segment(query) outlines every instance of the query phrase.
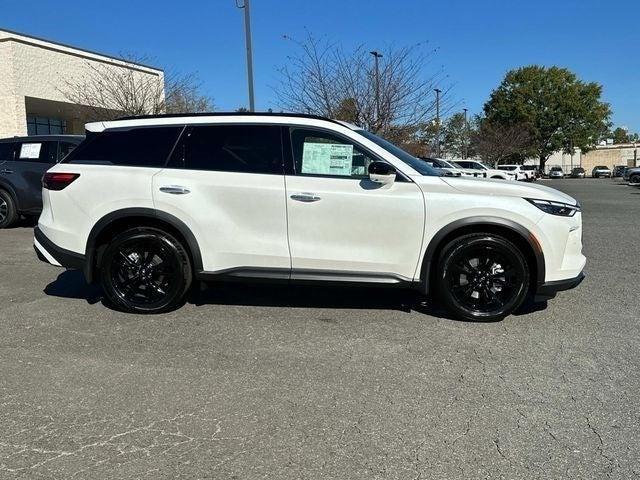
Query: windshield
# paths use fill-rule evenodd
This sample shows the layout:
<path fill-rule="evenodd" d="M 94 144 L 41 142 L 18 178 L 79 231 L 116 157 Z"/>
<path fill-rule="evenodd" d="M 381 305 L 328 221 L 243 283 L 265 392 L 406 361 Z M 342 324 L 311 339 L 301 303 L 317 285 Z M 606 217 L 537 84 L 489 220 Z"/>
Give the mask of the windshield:
<path fill-rule="evenodd" d="M 550 171 L 561 171 L 563 170 L 559 167 L 552 167 Z"/>
<path fill-rule="evenodd" d="M 516 170 L 517 167 L 515 166 L 498 166 L 499 171 L 500 170 L 504 170 L 511 171 Z"/>
<path fill-rule="evenodd" d="M 421 174 L 427 176 L 439 176 L 442 175 L 426 162 L 415 157 L 400 148 L 376 135 L 364 130 L 355 130 L 355 131 L 393 155 L 406 164 Z"/>

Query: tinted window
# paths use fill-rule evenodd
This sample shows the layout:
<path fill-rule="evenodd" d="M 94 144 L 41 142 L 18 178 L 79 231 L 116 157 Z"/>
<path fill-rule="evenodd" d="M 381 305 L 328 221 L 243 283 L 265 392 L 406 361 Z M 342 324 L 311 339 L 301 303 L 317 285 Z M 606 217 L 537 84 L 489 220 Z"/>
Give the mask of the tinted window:
<path fill-rule="evenodd" d="M 347 140 L 327 132 L 308 129 L 292 129 L 291 134 L 293 154 L 296 174 L 301 175 L 318 175 L 360 178 L 368 177 L 368 167 L 375 159 L 365 153 L 351 142 Z"/>
<path fill-rule="evenodd" d="M 105 164 L 127 166 L 150 167 L 163 167 L 183 127 L 159 127 L 139 128 L 127 130 L 114 130 L 92 135 L 82 143 L 65 159 L 65 163 L 98 164 Z"/>
<path fill-rule="evenodd" d="M 188 126 L 175 149 L 168 166 L 174 168 L 181 168 L 185 169 L 268 174 L 283 174 L 283 165 L 280 127 L 276 126 L 247 125 Z"/>
<path fill-rule="evenodd" d="M 9 161 L 14 159 L 15 143 L 6 142 L 4 143 L 0 143 L 0 161 Z"/>
<path fill-rule="evenodd" d="M 43 142 L 33 141 L 35 142 L 23 141 L 25 142 L 18 143 L 15 156 L 15 160 L 24 162 L 55 163 L 56 161 L 56 142 Z"/>
<path fill-rule="evenodd" d="M 62 160 L 62 159 L 77 147 L 77 144 L 68 142 L 64 142 L 62 140 L 59 144 L 58 161 Z"/>

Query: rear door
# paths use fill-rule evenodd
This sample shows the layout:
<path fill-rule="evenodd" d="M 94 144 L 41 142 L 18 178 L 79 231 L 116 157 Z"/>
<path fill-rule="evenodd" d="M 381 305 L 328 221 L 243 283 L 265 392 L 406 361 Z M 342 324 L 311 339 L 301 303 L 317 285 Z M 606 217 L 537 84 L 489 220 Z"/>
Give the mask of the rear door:
<path fill-rule="evenodd" d="M 42 207 L 42 191 L 41 180 L 44 173 L 57 162 L 57 141 L 24 140 L 17 143 L 14 160 L 6 163 L 1 169 L 13 186 L 18 198 L 18 207 L 20 211 L 29 212 L 38 212 Z"/>
<path fill-rule="evenodd" d="M 290 270 L 290 257 L 287 239 L 286 208 L 282 148 L 281 127 L 268 125 L 218 125 L 187 126 L 175 148 L 167 167 L 153 177 L 153 197 L 156 208 L 180 218 L 193 232 L 199 244 L 205 271 L 218 273 L 225 271 L 233 275 L 259 275 L 268 270 L 270 275 L 288 278 Z"/>

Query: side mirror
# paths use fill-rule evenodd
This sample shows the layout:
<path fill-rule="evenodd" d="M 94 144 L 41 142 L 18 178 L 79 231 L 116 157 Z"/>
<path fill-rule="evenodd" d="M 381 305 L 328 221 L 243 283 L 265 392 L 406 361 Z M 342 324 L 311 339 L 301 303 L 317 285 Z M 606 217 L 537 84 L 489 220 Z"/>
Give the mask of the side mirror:
<path fill-rule="evenodd" d="M 369 164 L 368 171 L 370 180 L 376 183 L 383 184 L 392 184 L 395 180 L 397 172 L 395 168 L 391 165 L 385 162 L 376 161 Z"/>

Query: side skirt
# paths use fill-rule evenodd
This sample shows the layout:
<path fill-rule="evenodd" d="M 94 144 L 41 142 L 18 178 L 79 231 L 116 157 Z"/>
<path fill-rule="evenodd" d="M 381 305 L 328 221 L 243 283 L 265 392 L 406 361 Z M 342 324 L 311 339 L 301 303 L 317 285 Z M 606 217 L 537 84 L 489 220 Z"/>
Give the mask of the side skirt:
<path fill-rule="evenodd" d="M 362 272 L 304 269 L 272 268 L 239 267 L 213 272 L 201 271 L 195 277 L 203 282 L 226 281 L 254 281 L 274 283 L 280 282 L 302 284 L 311 284 L 318 283 L 334 285 L 358 285 L 392 287 L 419 288 L 420 282 L 409 278 L 390 273 Z"/>

